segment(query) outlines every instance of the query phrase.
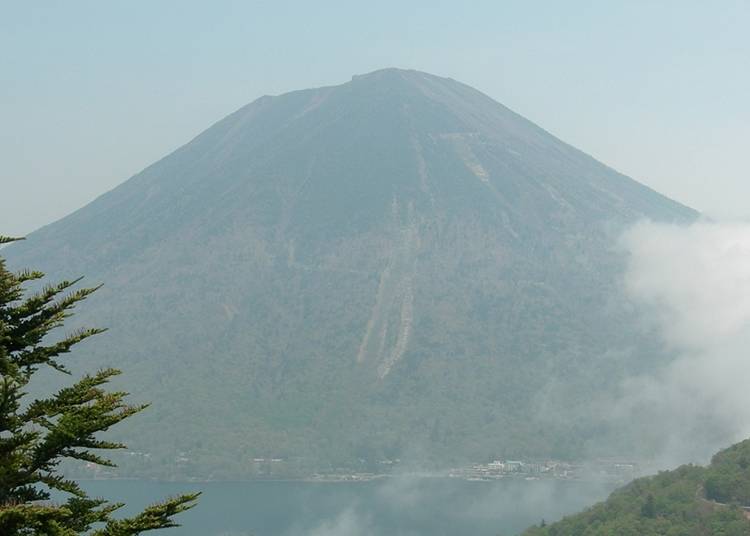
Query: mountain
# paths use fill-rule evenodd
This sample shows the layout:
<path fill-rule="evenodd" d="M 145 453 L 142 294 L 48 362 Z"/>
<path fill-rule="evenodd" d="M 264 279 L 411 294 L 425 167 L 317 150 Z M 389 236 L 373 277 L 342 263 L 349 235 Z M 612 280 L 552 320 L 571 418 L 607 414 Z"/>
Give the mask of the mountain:
<path fill-rule="evenodd" d="M 655 476 L 639 479 L 616 491 L 605 501 L 581 513 L 544 527 L 534 527 L 524 532 L 524 536 L 583 536 L 633 535 L 644 536 L 670 535 L 689 536 L 745 536 L 750 533 L 750 440 L 746 440 L 716 454 L 708 467 L 686 465 L 672 471 L 662 472 Z"/>
<path fill-rule="evenodd" d="M 698 214 L 603 165 L 476 90 L 456 81 L 415 71 L 387 69 L 356 77 L 342 85 L 262 97 L 223 119 L 179 149 L 76 212 L 31 234 L 25 242 L 4 250 L 11 267 L 43 269 L 53 278 L 87 276 L 87 281 L 106 284 L 79 312 L 79 321 L 111 329 L 87 346 L 81 367 L 117 365 L 135 399 L 157 402 L 125 432 L 130 444 L 148 458 L 149 470 L 226 477 L 258 473 L 257 458 L 283 459 L 272 470 L 279 473 L 360 465 L 376 468 L 382 459 L 419 459 L 440 465 L 495 456 L 577 456 L 603 423 L 573 417 L 590 404 L 591 394 L 610 388 L 622 378 L 669 358 L 650 338 L 640 333 L 636 315 L 618 292 L 624 259 L 614 246 L 622 229 L 641 218 L 674 222 L 692 221 Z"/>

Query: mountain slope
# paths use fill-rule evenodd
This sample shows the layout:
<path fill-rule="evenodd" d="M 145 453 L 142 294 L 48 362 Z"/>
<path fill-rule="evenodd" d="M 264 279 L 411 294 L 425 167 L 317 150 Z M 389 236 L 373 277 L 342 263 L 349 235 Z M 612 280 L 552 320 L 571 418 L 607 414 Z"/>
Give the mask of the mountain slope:
<path fill-rule="evenodd" d="M 708 467 L 688 465 L 650 477 L 639 479 L 616 491 L 605 501 L 581 513 L 545 527 L 535 527 L 524 532 L 524 536 L 584 536 L 631 535 L 648 536 L 655 535 L 706 536 L 722 535 L 729 536 L 743 536 L 750 533 L 750 439 L 717 453 Z"/>
<path fill-rule="evenodd" d="M 572 415 L 595 393 L 665 357 L 648 338 L 637 337 L 636 319 L 617 293 L 622 262 L 613 246 L 622 228 L 637 220 L 691 221 L 696 213 L 613 171 L 466 85 L 420 72 L 389 69 L 355 77 L 347 84 L 260 98 L 219 122 L 186 145 L 73 214 L 30 235 L 25 243 L 6 250 L 10 266 L 40 268 L 55 277 L 83 275 L 106 284 L 80 318 L 112 329 L 89 347 L 85 363 L 120 366 L 135 397 L 159 402 L 127 432 L 140 438 L 136 448 L 153 454 L 160 467 L 175 466 L 174 459 L 190 459 L 174 471 L 221 476 L 255 473 L 254 458 L 284 458 L 285 472 L 411 456 L 441 464 L 496 455 L 571 456 L 578 453 L 598 423 L 551 420 L 545 405 L 551 391 L 564 397 Z"/>

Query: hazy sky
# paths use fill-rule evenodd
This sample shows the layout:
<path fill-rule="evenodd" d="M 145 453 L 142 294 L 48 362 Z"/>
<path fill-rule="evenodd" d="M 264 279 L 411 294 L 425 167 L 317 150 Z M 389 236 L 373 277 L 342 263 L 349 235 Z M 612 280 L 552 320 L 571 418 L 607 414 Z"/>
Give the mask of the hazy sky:
<path fill-rule="evenodd" d="M 750 148 L 750 0 L 676 1 L 401 1 L 153 1 L 0 1 L 0 234 L 23 234 L 75 210 L 179 146 L 222 117 L 261 95 L 345 82 L 353 75 L 391 66 L 413 68 L 456 79 L 476 87 L 565 140 L 615 168 L 676 199 L 717 217 L 750 219 L 750 176 L 746 159 Z"/>

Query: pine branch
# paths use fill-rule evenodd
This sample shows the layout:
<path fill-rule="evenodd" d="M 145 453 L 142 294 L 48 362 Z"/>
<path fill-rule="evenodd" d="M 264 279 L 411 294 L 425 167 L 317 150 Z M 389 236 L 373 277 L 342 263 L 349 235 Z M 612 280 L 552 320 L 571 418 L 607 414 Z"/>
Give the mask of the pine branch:
<path fill-rule="evenodd" d="M 24 504 L 12 504 L 0 506 L 0 534 L 7 535 L 34 535 L 57 536 L 77 536 L 76 532 L 64 526 L 65 522 L 70 518 L 71 512 L 67 509 L 50 505 Z"/>
<path fill-rule="evenodd" d="M 180 496 L 148 507 L 139 515 L 125 520 L 113 520 L 108 523 L 105 528 L 94 532 L 92 536 L 134 536 L 146 531 L 180 526 L 172 520 L 173 516 L 193 508 L 200 493 L 195 493 Z"/>
<path fill-rule="evenodd" d="M 69 352 L 72 346 L 92 336 L 105 332 L 107 329 L 95 328 L 84 328 L 76 331 L 61 341 L 49 346 L 38 346 L 17 353 L 11 358 L 18 366 L 27 369 L 41 364 L 45 364 L 63 373 L 69 374 L 68 370 L 54 359 L 62 354 Z"/>
<path fill-rule="evenodd" d="M 8 332 L 11 342 L 8 348 L 9 353 L 21 351 L 26 347 L 38 345 L 47 333 L 60 326 L 70 313 L 77 303 L 85 299 L 102 286 L 80 289 L 72 292 L 57 301 L 53 301 L 55 297 L 80 281 L 80 278 L 72 281 L 66 281 L 54 286 L 49 286 L 17 306 L 10 309 L 7 314 L 10 322 L 14 326 Z"/>
<path fill-rule="evenodd" d="M 126 448 L 122 443 L 99 439 L 97 435 L 145 408 L 146 404 L 134 405 L 125 403 L 126 391 L 105 391 L 104 385 L 121 372 L 115 369 L 100 370 L 47 397 L 26 403 L 24 390 L 40 366 L 47 365 L 61 372 L 68 371 L 56 358 L 69 352 L 75 345 L 105 330 L 96 328 L 80 329 L 51 344 L 42 344 L 43 339 L 53 330 L 61 326 L 77 304 L 95 292 L 99 287 L 79 289 L 67 293 L 80 279 L 49 285 L 24 300 L 24 283 L 42 278 L 44 274 L 35 271 L 9 272 L 0 257 L 0 536 L 73 536 L 90 535 L 93 527 L 100 536 L 128 536 L 155 529 L 177 526 L 171 517 L 194 506 L 198 495 L 184 495 L 149 507 L 140 514 L 129 519 L 115 520 L 110 516 L 123 505 L 100 499 L 91 499 L 77 483 L 59 474 L 59 463 L 66 458 L 107 466 L 115 465 L 94 451 Z M 49 488 L 70 494 L 64 505 L 41 503 L 50 499 Z M 0 236 L 0 245 L 17 240 Z"/>
<path fill-rule="evenodd" d="M 47 486 L 51 489 L 53 489 L 66 492 L 80 498 L 85 498 L 86 494 L 76 482 L 65 478 L 59 475 L 48 474 L 40 477 L 39 481 Z"/>
<path fill-rule="evenodd" d="M 14 274 L 14 275 L 17 282 L 22 284 L 29 281 L 38 280 L 44 277 L 44 273 L 40 271 L 23 270 Z"/>

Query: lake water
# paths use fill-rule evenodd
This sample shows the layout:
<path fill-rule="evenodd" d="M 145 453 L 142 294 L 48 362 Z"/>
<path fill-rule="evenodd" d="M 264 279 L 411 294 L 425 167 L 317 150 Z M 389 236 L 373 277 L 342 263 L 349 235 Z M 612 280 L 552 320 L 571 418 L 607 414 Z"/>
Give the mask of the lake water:
<path fill-rule="evenodd" d="M 359 483 L 253 482 L 171 483 L 144 481 L 87 481 L 82 484 L 92 495 L 127 503 L 129 512 L 170 495 L 197 490 L 204 492 L 196 509 L 179 516 L 182 527 L 163 531 L 166 536 L 415 536 L 463 535 L 482 536 L 513 535 L 544 518 L 548 522 L 582 509 L 606 497 L 612 488 L 611 484 L 545 480 L 531 481 L 509 479 L 490 482 L 474 482 L 455 479 L 399 477 Z"/>

